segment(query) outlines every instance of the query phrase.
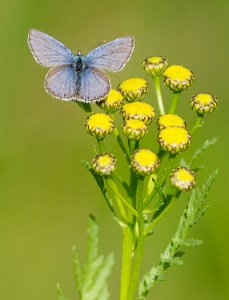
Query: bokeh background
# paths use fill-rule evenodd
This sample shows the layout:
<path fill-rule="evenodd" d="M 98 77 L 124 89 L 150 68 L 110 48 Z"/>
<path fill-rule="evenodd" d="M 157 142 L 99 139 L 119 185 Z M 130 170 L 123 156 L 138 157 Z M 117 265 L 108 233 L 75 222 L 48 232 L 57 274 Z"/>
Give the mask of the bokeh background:
<path fill-rule="evenodd" d="M 85 250 L 86 224 L 89 213 L 95 214 L 100 227 L 100 248 L 103 253 L 115 252 L 116 262 L 110 281 L 111 300 L 118 299 L 121 237 L 120 230 L 112 219 L 104 201 L 91 177 L 80 164 L 80 159 L 92 159 L 94 151 L 93 147 L 95 140 L 84 131 L 85 116 L 77 104 L 61 102 L 52 98 L 44 92 L 43 83 L 46 70 L 35 63 L 28 48 L 26 40 L 29 28 L 36 28 L 46 32 L 60 40 L 72 49 L 87 51 L 102 41 L 108 41 L 127 34 L 135 35 L 136 41 L 136 48 L 131 60 L 122 72 L 110 75 L 114 88 L 121 81 L 129 77 L 138 76 L 146 77 L 140 69 L 141 60 L 150 55 L 165 55 L 171 64 L 181 64 L 191 67 L 196 75 L 196 80 L 192 88 L 184 93 L 180 102 L 178 112 L 187 119 L 189 126 L 194 122 L 195 114 L 191 111 L 189 100 L 191 95 L 200 91 L 208 91 L 214 93 L 220 100 L 218 110 L 206 118 L 206 126 L 195 134 L 193 145 L 187 154 L 191 154 L 195 147 L 206 139 L 216 136 L 220 137 L 218 143 L 207 151 L 202 158 L 202 163 L 207 167 L 199 175 L 198 180 L 201 184 L 213 169 L 219 168 L 220 172 L 208 199 L 210 209 L 205 217 L 192 232 L 193 236 L 203 239 L 205 244 L 198 248 L 188 249 L 184 267 L 173 267 L 167 274 L 167 280 L 156 285 L 149 298 L 161 300 L 168 299 L 222 300 L 229 299 L 229 262 L 228 258 L 229 248 L 228 234 L 229 214 L 228 183 L 229 173 L 228 152 L 228 112 L 229 108 L 228 95 L 228 24 L 229 4 L 228 0 L 208 1 L 186 1 L 182 0 L 166 1 L 144 0 L 140 1 L 114 0 L 86 1 L 70 0 L 1 0 L 0 23 L 1 42 L 0 53 L 1 64 L 0 75 L 1 88 L 0 131 L 0 184 L 0 299 L 21 300 L 57 299 L 55 286 L 58 281 L 70 299 L 77 299 L 73 281 L 73 273 L 71 251 L 72 245 L 76 243 L 82 258 Z M 143 269 L 148 270 L 151 265 L 158 262 L 160 253 L 166 246 L 178 223 L 178 219 L 186 203 L 187 194 L 177 205 L 156 230 L 155 235 L 147 242 Z M 164 88 L 165 101 L 168 108 L 171 94 Z M 148 100 L 155 104 L 154 89 L 152 85 Z M 143 144 L 155 147 L 149 137 Z M 109 138 L 109 147 L 114 149 L 114 140 Z"/>

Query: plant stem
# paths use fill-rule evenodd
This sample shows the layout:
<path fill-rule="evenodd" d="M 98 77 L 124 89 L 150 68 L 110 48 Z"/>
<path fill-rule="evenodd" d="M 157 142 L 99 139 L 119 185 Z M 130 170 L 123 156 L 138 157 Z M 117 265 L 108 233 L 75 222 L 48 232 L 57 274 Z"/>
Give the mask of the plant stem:
<path fill-rule="evenodd" d="M 116 127 L 114 130 L 114 134 L 118 143 L 120 147 L 123 152 L 123 153 L 126 158 L 128 163 L 130 162 L 129 154 L 122 140 L 118 130 Z"/>
<path fill-rule="evenodd" d="M 122 258 L 121 277 L 121 279 L 120 300 L 127 300 L 127 295 L 129 286 L 130 278 L 132 263 L 132 257 L 133 239 L 132 232 L 130 228 L 128 227 L 124 227 L 123 230 L 123 239 Z"/>
<path fill-rule="evenodd" d="M 105 151 L 104 139 L 102 138 L 103 139 L 99 138 L 96 138 L 97 140 L 98 145 L 100 153 L 104 153 Z"/>
<path fill-rule="evenodd" d="M 133 300 L 134 298 L 138 282 L 142 259 L 143 254 L 145 237 L 144 234 L 144 225 L 143 204 L 143 189 L 144 177 L 139 177 L 138 182 L 136 198 L 136 206 L 139 216 L 137 219 L 138 229 L 138 234 L 137 245 L 134 257 L 133 266 L 131 273 L 131 279 L 128 292 L 128 296 L 126 300 Z"/>
<path fill-rule="evenodd" d="M 196 131 L 195 130 L 203 126 L 203 119 L 204 115 L 198 114 L 197 113 L 197 118 L 195 123 L 193 127 L 190 131 L 191 135 L 192 134 Z"/>
<path fill-rule="evenodd" d="M 170 114 L 174 114 L 176 111 L 177 106 L 181 93 L 179 92 L 173 92 L 172 102 L 170 108 L 169 112 Z"/>
<path fill-rule="evenodd" d="M 153 77 L 154 83 L 155 83 L 155 87 L 157 99 L 159 110 L 161 115 L 166 113 L 164 108 L 162 96 L 161 92 L 160 77 L 161 76 L 155 76 L 157 77 Z"/>
<path fill-rule="evenodd" d="M 85 111 L 88 116 L 92 114 L 92 112 L 91 105 L 88 103 L 77 102 L 80 107 Z"/>

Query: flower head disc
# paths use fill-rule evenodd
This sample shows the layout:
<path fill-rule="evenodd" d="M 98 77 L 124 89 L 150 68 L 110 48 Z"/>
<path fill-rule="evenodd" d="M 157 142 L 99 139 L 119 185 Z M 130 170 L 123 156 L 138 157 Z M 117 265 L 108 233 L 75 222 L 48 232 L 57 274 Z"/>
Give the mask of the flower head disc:
<path fill-rule="evenodd" d="M 172 90 L 176 92 L 180 92 L 190 87 L 194 80 L 194 75 L 192 71 L 187 68 L 186 68 L 181 65 L 172 65 L 165 70 L 163 74 L 165 84 Z"/>
<path fill-rule="evenodd" d="M 142 100 L 146 95 L 149 89 L 149 85 L 148 81 L 143 78 L 131 78 L 124 81 L 119 85 L 118 89 L 122 94 L 128 101 L 133 101 Z"/>
<path fill-rule="evenodd" d="M 168 127 L 177 127 L 186 128 L 186 123 L 184 119 L 179 116 L 175 114 L 165 114 L 160 116 L 157 122 L 158 129 L 161 130 Z"/>
<path fill-rule="evenodd" d="M 156 170 L 159 166 L 160 161 L 159 160 L 159 159 L 155 153 L 148 149 L 138 149 L 132 154 L 131 159 L 131 166 L 136 173 L 142 176 L 147 176 L 145 175 L 151 174 L 156 171 Z"/>
<path fill-rule="evenodd" d="M 152 121 L 155 115 L 155 111 L 154 107 L 147 103 L 138 101 L 136 102 L 128 103 L 123 106 L 121 112 L 122 114 L 125 119 L 135 119 L 143 121 L 148 124 Z"/>
<path fill-rule="evenodd" d="M 171 184 L 177 188 L 177 189 L 182 191 L 183 190 L 187 191 L 192 189 L 196 184 L 196 178 L 195 173 L 191 170 L 185 167 L 178 167 L 172 171 L 170 176 Z"/>
<path fill-rule="evenodd" d="M 113 173 L 117 166 L 117 161 L 114 155 L 106 153 L 102 154 L 100 154 L 96 155 L 92 162 L 92 166 L 95 171 L 101 175 L 109 175 L 112 173 Z"/>
<path fill-rule="evenodd" d="M 129 138 L 127 139 L 131 139 L 136 141 L 139 140 L 144 137 L 147 133 L 147 126 L 143 121 L 134 119 L 126 119 L 128 120 L 124 120 L 123 127 L 124 134 Z"/>
<path fill-rule="evenodd" d="M 192 109 L 200 114 L 204 114 L 212 112 L 215 110 L 218 104 L 218 102 L 217 98 L 213 95 L 209 93 L 201 93 L 194 95 L 191 100 L 191 103 Z"/>
<path fill-rule="evenodd" d="M 124 99 L 122 95 L 119 91 L 112 89 L 109 93 L 107 97 L 101 101 L 96 103 L 99 104 L 97 105 L 104 109 L 108 111 L 113 111 L 121 107 L 122 104 Z"/>
<path fill-rule="evenodd" d="M 85 125 L 86 129 L 90 134 L 99 138 L 103 138 L 109 134 L 113 132 L 115 125 L 113 120 L 109 115 L 102 113 L 94 113 L 87 118 L 86 121 Z"/>
<path fill-rule="evenodd" d="M 158 137 L 158 141 L 160 145 L 163 150 L 171 153 L 174 154 L 184 151 L 190 144 L 191 140 L 191 136 L 185 128 L 175 127 L 167 127 L 159 132 Z"/>
<path fill-rule="evenodd" d="M 145 72 L 153 77 L 160 76 L 164 71 L 168 64 L 168 62 L 166 58 L 160 56 L 156 56 L 154 57 L 149 57 L 145 59 L 142 63 L 142 67 Z"/>

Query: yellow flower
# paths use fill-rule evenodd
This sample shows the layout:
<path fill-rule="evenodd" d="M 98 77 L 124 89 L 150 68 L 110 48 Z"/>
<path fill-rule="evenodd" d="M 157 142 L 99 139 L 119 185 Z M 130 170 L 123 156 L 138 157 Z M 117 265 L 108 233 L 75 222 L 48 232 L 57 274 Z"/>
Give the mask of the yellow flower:
<path fill-rule="evenodd" d="M 168 127 L 179 127 L 186 128 L 186 123 L 184 119 L 179 116 L 175 114 L 165 114 L 160 116 L 157 122 L 158 129 L 161 130 Z"/>
<path fill-rule="evenodd" d="M 178 167 L 172 171 L 170 176 L 171 184 L 177 188 L 177 189 L 182 191 L 183 190 L 187 191 L 192 189 L 196 184 L 196 178 L 195 173 L 191 170 L 185 167 Z"/>
<path fill-rule="evenodd" d="M 122 94 L 128 101 L 133 101 L 142 100 L 146 95 L 149 89 L 149 85 L 148 81 L 142 78 L 131 78 L 124 81 L 119 85 L 118 89 Z"/>
<path fill-rule="evenodd" d="M 135 119 L 143 121 L 148 124 L 152 121 L 155 115 L 155 111 L 154 107 L 147 103 L 136 101 L 138 102 L 128 103 L 126 104 L 122 107 L 121 112 L 123 116 L 124 119 Z"/>
<path fill-rule="evenodd" d="M 104 109 L 110 112 L 111 111 L 113 111 L 121 107 L 122 104 L 124 99 L 122 95 L 119 91 L 112 89 L 109 93 L 107 97 L 101 101 L 100 102 L 96 102 L 98 106 L 99 106 Z"/>
<path fill-rule="evenodd" d="M 163 76 L 165 84 L 172 90 L 175 92 L 180 92 L 190 87 L 194 80 L 194 76 L 193 72 L 189 69 L 184 67 L 181 65 L 173 65 L 169 67 L 164 71 Z"/>
<path fill-rule="evenodd" d="M 136 141 L 139 140 L 144 137 L 147 133 L 147 126 L 143 121 L 132 119 L 128 119 L 130 120 L 124 120 L 123 127 L 123 131 L 124 133 L 128 138 Z"/>
<path fill-rule="evenodd" d="M 103 176 L 104 175 L 109 175 L 112 173 L 113 173 L 117 166 L 117 161 L 114 155 L 106 153 L 102 154 L 100 154 L 96 155 L 92 162 L 92 166 L 95 171 L 99 174 Z"/>
<path fill-rule="evenodd" d="M 191 136 L 185 128 L 175 127 L 167 127 L 159 132 L 158 137 L 158 141 L 160 145 L 163 150 L 171 153 L 174 154 L 184 151 L 190 144 L 191 140 Z"/>
<path fill-rule="evenodd" d="M 160 76 L 164 71 L 168 64 L 168 63 L 167 59 L 161 56 L 156 56 L 154 57 L 147 57 L 144 61 L 143 60 L 142 67 L 145 72 L 153 77 Z"/>
<path fill-rule="evenodd" d="M 102 113 L 94 113 L 87 118 L 86 121 L 85 125 L 86 129 L 90 134 L 99 138 L 103 138 L 109 134 L 113 132 L 115 125 L 113 120 L 109 115 Z"/>
<path fill-rule="evenodd" d="M 138 149 L 132 154 L 131 159 L 131 166 L 136 173 L 142 176 L 146 176 L 146 175 L 154 173 L 159 166 L 160 161 L 159 160 L 159 159 L 155 153 L 148 149 Z"/>
<path fill-rule="evenodd" d="M 191 105 L 193 110 L 200 114 L 204 114 L 212 112 L 217 108 L 218 102 L 217 98 L 213 95 L 209 93 L 200 93 L 195 95 L 193 95 L 191 101 Z"/>

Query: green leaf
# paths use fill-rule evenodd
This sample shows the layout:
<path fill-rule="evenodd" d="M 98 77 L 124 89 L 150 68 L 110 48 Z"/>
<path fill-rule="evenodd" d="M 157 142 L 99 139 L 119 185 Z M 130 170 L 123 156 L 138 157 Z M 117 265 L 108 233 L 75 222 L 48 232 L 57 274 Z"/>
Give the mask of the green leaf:
<path fill-rule="evenodd" d="M 138 296 L 138 300 L 144 300 L 156 281 L 163 278 L 163 274 L 170 266 L 175 265 L 182 265 L 183 263 L 180 257 L 183 256 L 184 252 L 182 252 L 178 249 L 182 246 L 195 246 L 200 245 L 202 241 L 195 239 L 186 239 L 192 226 L 196 223 L 202 218 L 206 211 L 207 207 L 205 204 L 205 200 L 211 188 L 218 171 L 217 170 L 212 172 L 208 179 L 201 189 L 195 188 L 192 192 L 187 205 L 179 222 L 177 230 L 167 247 L 160 257 L 160 261 L 157 267 L 154 267 L 144 276 L 139 285 Z"/>
<path fill-rule="evenodd" d="M 60 286 L 61 285 L 57 284 L 57 290 L 58 296 L 58 300 L 68 300 L 68 298 L 64 295 L 63 291 Z"/>
<path fill-rule="evenodd" d="M 215 136 L 214 138 L 206 140 L 202 146 L 198 149 L 196 151 L 193 155 L 188 165 L 190 166 L 198 159 L 200 155 L 208 149 L 208 148 L 216 143 L 217 139 Z"/>
<path fill-rule="evenodd" d="M 73 258 L 74 270 L 75 283 L 76 287 L 79 292 L 79 295 L 81 299 L 82 282 L 82 272 L 80 266 L 79 257 L 76 247 L 74 246 L 72 250 L 73 254 Z"/>

